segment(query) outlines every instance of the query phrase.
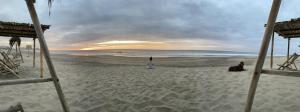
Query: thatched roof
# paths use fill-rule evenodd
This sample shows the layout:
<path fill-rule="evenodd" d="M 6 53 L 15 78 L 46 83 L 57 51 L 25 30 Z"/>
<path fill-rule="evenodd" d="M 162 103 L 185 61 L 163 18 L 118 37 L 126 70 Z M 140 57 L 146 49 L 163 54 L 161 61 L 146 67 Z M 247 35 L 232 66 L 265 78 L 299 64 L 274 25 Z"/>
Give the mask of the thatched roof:
<path fill-rule="evenodd" d="M 292 19 L 289 21 L 278 22 L 275 24 L 274 31 L 275 32 L 281 36 L 285 38 L 299 38 L 300 36 L 300 18 L 296 18 L 298 19 Z"/>
<path fill-rule="evenodd" d="M 0 36 L 13 37 L 22 37 L 33 38 L 37 38 L 37 37 L 33 24 L 23 23 L 8 22 L 4 22 L 0 21 Z M 50 28 L 50 25 L 40 25 L 42 26 L 42 30 L 44 31 Z"/>

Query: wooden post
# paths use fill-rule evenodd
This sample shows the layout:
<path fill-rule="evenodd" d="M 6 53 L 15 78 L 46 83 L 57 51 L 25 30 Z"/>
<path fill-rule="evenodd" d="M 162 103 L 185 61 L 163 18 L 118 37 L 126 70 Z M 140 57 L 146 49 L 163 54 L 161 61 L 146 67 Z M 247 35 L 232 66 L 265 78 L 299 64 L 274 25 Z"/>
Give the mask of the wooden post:
<path fill-rule="evenodd" d="M 17 58 L 19 52 L 18 51 L 18 45 L 16 41 L 15 43 L 16 47 L 15 45 L 16 54 L 15 54 Z"/>
<path fill-rule="evenodd" d="M 274 50 L 274 32 L 273 30 L 272 37 L 271 47 L 271 51 L 270 64 L 270 68 L 273 69 L 273 56 L 274 52 L 273 54 Z"/>
<path fill-rule="evenodd" d="M 41 83 L 46 82 L 53 81 L 52 78 L 48 78 L 42 79 L 37 78 L 35 79 L 22 79 L 12 80 L 0 81 L 0 86 L 9 85 L 26 84 L 35 83 Z"/>
<path fill-rule="evenodd" d="M 278 12 L 280 8 L 281 0 L 273 0 L 273 2 L 272 7 L 270 12 L 268 21 L 267 26 L 265 30 L 265 31 L 262 43 L 258 57 L 252 79 L 250 86 L 248 95 L 245 110 L 245 112 L 251 112 L 251 110 L 255 94 L 257 86 L 262 69 L 266 56 L 269 44 L 274 27 L 275 23 L 278 13 Z"/>
<path fill-rule="evenodd" d="M 44 70 L 43 57 L 43 51 L 40 47 L 40 78 L 43 78 Z"/>
<path fill-rule="evenodd" d="M 287 62 L 289 60 L 290 48 L 290 38 L 288 38 L 288 42 L 287 55 Z"/>
<path fill-rule="evenodd" d="M 41 47 L 42 50 L 43 48 L 44 56 L 44 57 L 46 61 L 48 68 L 57 92 L 59 98 L 64 111 L 65 112 L 70 112 L 69 108 L 65 99 L 65 97 L 62 90 L 61 85 L 60 85 L 58 77 L 57 77 L 55 69 L 51 59 L 47 44 L 46 43 L 42 29 L 36 11 L 32 0 L 25 0 L 31 17 L 32 21 L 34 25 L 35 30 L 37 34 L 38 39 Z"/>
<path fill-rule="evenodd" d="M 20 48 L 20 46 L 18 46 L 19 54 L 23 63 L 24 63 L 24 58 L 23 60 L 22 52 Z"/>
<path fill-rule="evenodd" d="M 35 62 L 36 48 L 36 40 L 35 42 L 36 38 L 33 38 L 33 68 L 35 68 Z"/>

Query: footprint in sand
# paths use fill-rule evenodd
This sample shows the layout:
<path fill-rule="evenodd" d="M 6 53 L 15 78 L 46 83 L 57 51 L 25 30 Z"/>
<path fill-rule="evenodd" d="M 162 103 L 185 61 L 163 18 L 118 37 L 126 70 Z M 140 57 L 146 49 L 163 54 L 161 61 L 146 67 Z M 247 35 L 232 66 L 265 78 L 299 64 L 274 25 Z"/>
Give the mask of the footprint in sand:
<path fill-rule="evenodd" d="M 178 112 L 176 110 L 169 107 L 154 107 L 149 111 L 152 112 Z"/>
<path fill-rule="evenodd" d="M 154 106 L 159 106 L 164 105 L 164 103 L 159 101 L 154 100 L 150 100 L 152 101 L 149 101 L 137 104 L 134 105 L 134 108 L 139 109 L 145 108 L 151 106 L 149 107 Z"/>
<path fill-rule="evenodd" d="M 295 112 L 299 112 L 300 108 L 298 105 L 290 105 L 286 107 L 285 110 L 288 111 Z"/>
<path fill-rule="evenodd" d="M 166 95 L 161 98 L 161 101 L 166 102 L 168 102 L 174 99 L 178 99 L 180 97 L 175 93 L 170 93 Z"/>
<path fill-rule="evenodd" d="M 107 110 L 109 112 L 114 111 L 116 110 L 113 110 L 113 106 L 110 104 L 103 104 L 105 105 L 95 106 L 97 107 L 93 107 L 90 109 L 86 111 L 89 112 L 99 112 L 99 110 L 102 110 L 106 112 Z"/>
<path fill-rule="evenodd" d="M 0 97 L 0 103 L 1 105 L 6 103 L 9 102 L 13 102 L 15 99 L 12 97 Z"/>
<path fill-rule="evenodd" d="M 213 112 L 232 112 L 233 108 L 230 104 L 225 104 L 223 105 L 218 105 L 214 108 L 213 109 L 212 108 Z"/>

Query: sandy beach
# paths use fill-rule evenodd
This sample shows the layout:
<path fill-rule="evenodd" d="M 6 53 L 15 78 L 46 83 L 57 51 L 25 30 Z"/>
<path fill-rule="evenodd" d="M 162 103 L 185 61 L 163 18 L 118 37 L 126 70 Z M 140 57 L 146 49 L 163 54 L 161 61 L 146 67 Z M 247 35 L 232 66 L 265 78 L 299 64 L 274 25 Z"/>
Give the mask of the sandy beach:
<path fill-rule="evenodd" d="M 174 58 L 154 58 L 155 69 L 147 69 L 146 65 L 148 58 L 119 57 L 111 56 L 81 56 L 59 55 L 53 55 L 52 57 L 66 97 L 69 105 L 72 112 L 240 112 L 244 111 L 244 107 L 255 62 L 255 57 L 224 57 Z M 260 79 L 255 98 L 253 108 L 253 112 L 298 112 L 300 109 L 300 86 L 299 78 L 279 76 L 262 75 Z M 27 112 L 63 112 L 52 82 L 47 83 L 6 86 L 0 86 L 0 109 L 4 109 L 20 101 Z M 39 67 L 32 68 L 32 56 L 28 57 L 24 56 L 26 62 L 21 64 L 20 75 L 23 78 L 35 78 L 39 77 Z M 247 71 L 243 72 L 228 72 L 228 67 L 239 63 L 244 60 Z M 1 75 L 1 80 L 15 79 L 12 75 Z M 49 77 L 49 71 L 45 70 L 45 77 Z M 264 67 L 269 68 L 268 59 Z M 37 67 L 39 62 L 39 58 L 37 58 Z M 279 63 L 283 60 L 277 60 Z"/>

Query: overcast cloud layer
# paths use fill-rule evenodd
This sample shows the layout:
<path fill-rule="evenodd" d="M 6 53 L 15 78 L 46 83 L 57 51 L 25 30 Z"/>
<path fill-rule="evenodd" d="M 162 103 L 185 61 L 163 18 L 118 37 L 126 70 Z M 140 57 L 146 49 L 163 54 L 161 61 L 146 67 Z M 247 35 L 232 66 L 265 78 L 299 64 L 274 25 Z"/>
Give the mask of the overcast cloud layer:
<path fill-rule="evenodd" d="M 207 41 L 211 44 L 217 44 L 224 48 L 223 50 L 236 50 L 257 51 L 263 34 L 264 28 L 263 26 L 266 22 L 271 4 L 272 0 L 56 0 L 51 10 L 52 14 L 49 18 L 48 13 L 47 0 L 37 0 L 36 6 L 42 23 L 52 25 L 51 29 L 46 32 L 47 39 L 51 48 L 79 46 L 82 44 L 115 40 L 132 40 L 177 42 L 182 41 Z M 1 0 L 0 20 L 5 21 L 30 22 L 26 6 L 24 0 Z M 297 5 L 300 1 L 296 0 L 291 0 L 287 1 L 283 1 L 281 10 L 278 19 L 278 21 L 299 17 L 300 15 Z M 279 47 L 275 49 L 284 50 L 282 47 L 286 42 L 277 42 Z M 295 46 L 300 43 L 294 42 Z"/>

